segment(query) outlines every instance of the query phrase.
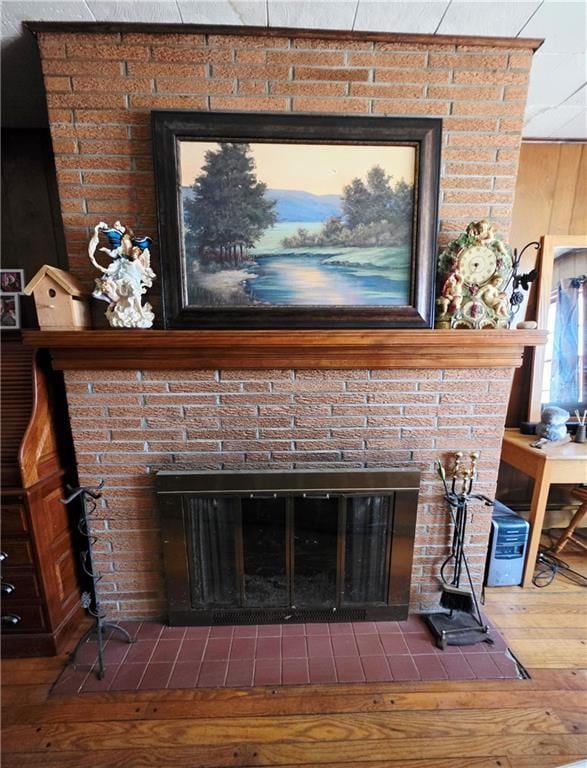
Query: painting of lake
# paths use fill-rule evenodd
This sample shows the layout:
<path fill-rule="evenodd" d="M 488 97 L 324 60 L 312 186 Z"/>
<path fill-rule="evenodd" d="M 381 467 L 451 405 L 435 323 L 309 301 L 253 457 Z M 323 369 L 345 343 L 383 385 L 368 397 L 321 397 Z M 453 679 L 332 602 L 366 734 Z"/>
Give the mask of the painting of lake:
<path fill-rule="evenodd" d="M 183 255 L 189 304 L 202 307 L 307 306 L 373 307 L 410 305 L 410 287 L 416 151 L 412 146 L 388 146 L 223 142 L 181 140 L 180 146 Z"/>

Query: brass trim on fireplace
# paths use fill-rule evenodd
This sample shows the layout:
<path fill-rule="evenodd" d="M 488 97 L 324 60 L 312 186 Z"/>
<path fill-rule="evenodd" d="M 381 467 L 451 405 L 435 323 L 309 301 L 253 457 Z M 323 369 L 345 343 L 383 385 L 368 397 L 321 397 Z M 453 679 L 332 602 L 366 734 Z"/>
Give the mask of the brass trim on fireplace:
<path fill-rule="evenodd" d="M 392 470 L 268 471 L 255 473 L 245 472 L 157 472 L 156 484 L 161 520 L 169 621 L 170 625 L 225 623 L 265 623 L 282 622 L 405 619 L 408 613 L 420 472 L 409 469 Z M 225 498 L 236 512 L 234 528 L 234 544 L 235 590 L 241 597 L 230 606 L 214 604 L 194 605 L 192 584 L 194 564 L 190 548 L 193 544 L 193 514 L 188 500 L 195 498 Z M 333 593 L 333 605 L 329 609 L 322 605 L 298 607 L 293 604 L 293 586 L 295 582 L 294 527 L 294 508 L 296 500 L 337 499 L 336 560 L 336 587 Z M 263 607 L 245 604 L 243 587 L 245 572 L 243 549 L 242 499 L 280 499 L 285 522 L 285 570 L 287 605 Z M 389 498 L 389 514 L 385 536 L 385 599 L 364 603 L 345 598 L 345 551 L 347 532 L 346 518 L 349 499 L 379 497 Z"/>

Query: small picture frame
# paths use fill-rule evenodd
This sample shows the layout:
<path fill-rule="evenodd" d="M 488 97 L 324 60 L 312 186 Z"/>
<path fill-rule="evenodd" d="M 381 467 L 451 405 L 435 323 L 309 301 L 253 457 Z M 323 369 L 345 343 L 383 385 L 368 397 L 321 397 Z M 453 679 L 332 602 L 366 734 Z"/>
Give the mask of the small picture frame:
<path fill-rule="evenodd" d="M 17 329 L 21 328 L 20 298 L 19 294 L 5 294 L 3 292 L 0 296 L 0 329 Z"/>
<path fill-rule="evenodd" d="M 4 295 L 9 294 L 9 295 L 20 294 L 23 292 L 24 284 L 24 269 L 13 269 L 5 268 L 0 270 L 0 294 Z"/>

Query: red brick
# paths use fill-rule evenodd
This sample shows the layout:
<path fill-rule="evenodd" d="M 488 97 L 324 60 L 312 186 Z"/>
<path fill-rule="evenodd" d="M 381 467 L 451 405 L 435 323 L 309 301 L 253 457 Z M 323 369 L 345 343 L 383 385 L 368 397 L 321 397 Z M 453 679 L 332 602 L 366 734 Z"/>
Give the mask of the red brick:
<path fill-rule="evenodd" d="M 324 51 L 299 51 L 289 50 L 285 52 L 267 52 L 267 64 L 281 64 L 301 66 L 330 67 L 342 67 L 345 63 L 345 56 L 344 52 Z"/>
<path fill-rule="evenodd" d="M 205 45 L 205 37 L 203 34 L 183 32 L 177 33 L 166 32 L 162 33 L 122 32 L 122 42 L 126 45 L 155 45 L 159 44 L 185 46 L 193 47 Z"/>
<path fill-rule="evenodd" d="M 532 59 L 533 57 L 531 52 L 525 52 L 521 53 L 511 53 L 509 56 L 509 64 L 510 68 L 514 69 L 518 69 L 529 70 L 532 64 Z"/>
<path fill-rule="evenodd" d="M 238 81 L 237 88 L 238 95 L 268 95 L 268 83 L 265 81 L 254 81 L 244 80 L 242 81 Z M 279 94 L 279 90 L 274 90 L 273 94 Z"/>
<path fill-rule="evenodd" d="M 319 81 L 323 80 L 330 81 L 367 81 L 369 78 L 369 71 L 365 69 L 333 68 L 325 68 L 302 66 L 296 66 L 294 69 L 294 79 L 299 80 L 308 80 Z"/>
<path fill-rule="evenodd" d="M 508 53 L 497 53 L 494 55 L 489 55 L 473 53 L 468 55 L 461 53 L 452 54 L 431 52 L 429 58 L 429 66 L 436 68 L 443 68 L 477 70 L 485 70 L 506 69 L 508 61 Z"/>
<path fill-rule="evenodd" d="M 145 96 L 133 95 L 131 98 L 131 104 L 132 108 L 141 109 L 205 109 L 207 105 L 206 97 L 202 96 L 191 96 L 175 95 L 171 96 L 153 95 Z"/>
<path fill-rule="evenodd" d="M 195 77 L 202 78 L 206 76 L 207 69 L 205 64 L 173 62 L 129 62 L 127 66 L 129 75 L 136 77 L 157 77 L 161 76 L 184 77 Z"/>
<path fill-rule="evenodd" d="M 72 88 L 71 78 L 67 77 L 59 77 L 47 76 L 45 79 L 45 87 L 47 92 L 71 92 Z"/>
<path fill-rule="evenodd" d="M 491 189 L 493 186 L 493 178 L 486 176 L 463 177 L 457 176 L 452 177 L 448 176 L 442 180 L 442 185 L 444 189 L 467 189 L 471 190 L 478 189 Z"/>
<path fill-rule="evenodd" d="M 349 64 L 352 66 L 361 66 L 381 68 L 389 67 L 390 68 L 413 69 L 420 67 L 426 67 L 426 53 L 418 53 L 386 52 L 378 50 L 373 52 L 352 53 L 349 57 Z"/>
<path fill-rule="evenodd" d="M 73 113 L 70 109 L 48 108 L 48 115 L 51 126 L 57 123 L 71 123 L 73 120 Z"/>
<path fill-rule="evenodd" d="M 446 173 L 450 175 L 476 175 L 487 176 L 514 175 L 516 170 L 515 165 L 509 164 L 498 165 L 496 164 L 477 164 L 473 163 L 469 164 L 461 163 L 462 164 L 453 163 L 447 165 Z"/>
<path fill-rule="evenodd" d="M 305 96 L 318 97 L 346 96 L 347 87 L 346 83 L 326 82 L 275 82 L 270 84 L 270 94 L 275 95 Z"/>
<path fill-rule="evenodd" d="M 485 150 L 477 149 L 465 149 L 445 148 L 442 152 L 443 161 L 452 161 L 483 162 L 488 163 L 494 161 L 496 158 L 497 151 L 494 149 Z"/>
<path fill-rule="evenodd" d="M 48 40 L 41 35 L 38 35 L 38 46 L 43 60 L 52 59 L 64 59 L 66 55 L 66 49 L 64 44 L 56 41 Z"/>
<path fill-rule="evenodd" d="M 80 156 L 71 156 L 69 157 L 59 156 L 55 158 L 56 169 L 91 169 L 98 170 L 110 168 L 113 170 L 131 170 L 131 163 L 130 158 L 95 156 L 86 157 Z M 90 221 L 87 226 L 93 226 Z"/>
<path fill-rule="evenodd" d="M 455 191 L 447 190 L 443 196 L 443 202 L 448 203 L 479 203 L 498 204 L 502 203 L 506 204 L 511 203 L 511 194 L 503 193 L 487 192 Z"/>
<path fill-rule="evenodd" d="M 53 151 L 57 154 L 73 154 L 78 152 L 78 142 L 74 139 L 65 139 L 53 138 L 52 141 Z"/>
<path fill-rule="evenodd" d="M 333 40 L 328 40 L 320 38 L 310 38 L 298 37 L 292 40 L 292 44 L 295 49 L 306 49 L 337 50 L 342 48 L 349 51 L 356 50 L 362 50 L 369 51 L 373 49 L 373 42 L 367 41 L 349 39 Z"/>
<path fill-rule="evenodd" d="M 429 86 L 427 93 L 428 97 L 433 99 L 462 100 L 470 100 L 474 99 L 485 100 L 500 100 L 502 93 L 502 87 L 484 86 L 480 87 L 468 86 Z"/>
<path fill-rule="evenodd" d="M 281 48 L 287 48 L 289 44 L 289 37 L 265 36 L 254 35 L 248 36 L 237 34 L 238 35 L 220 34 L 211 34 L 208 38 L 208 44 L 211 46 L 226 47 L 238 49 L 245 49 L 266 48 L 270 49 Z"/>
<path fill-rule="evenodd" d="M 293 111 L 305 112 L 348 113 L 368 113 L 368 100 L 359 98 L 327 99 L 294 98 L 293 103 Z"/>
<path fill-rule="evenodd" d="M 424 96 L 424 85 L 392 85 L 390 84 L 376 85 L 361 83 L 351 83 L 350 96 L 363 96 L 381 98 L 398 98 L 402 99 L 413 98 L 420 98 Z"/>
<path fill-rule="evenodd" d="M 491 84 L 500 85 L 523 84 L 527 83 L 527 74 L 524 72 L 500 71 L 466 71 L 455 71 L 453 74 L 453 82 L 464 84 Z"/>
<path fill-rule="evenodd" d="M 510 120 L 506 118 L 502 117 L 499 123 L 499 128 L 500 132 L 509 131 L 512 133 L 521 133 L 524 126 L 524 121 L 521 117 L 515 120 Z"/>
<path fill-rule="evenodd" d="M 218 64 L 212 66 L 212 78 L 232 78 L 258 80 L 285 80 L 289 79 L 290 73 L 290 67 L 279 66 L 233 65 Z"/>
<path fill-rule="evenodd" d="M 261 50 L 235 50 L 235 59 L 237 63 L 248 64 L 267 64 L 267 55 L 265 51 Z"/>
<path fill-rule="evenodd" d="M 98 109 L 76 108 L 76 121 L 78 124 L 83 123 L 90 123 L 102 125 L 107 124 L 119 124 L 128 125 L 143 124 L 149 120 L 149 116 L 141 113 L 134 113 L 130 111 L 119 109 Z"/>
<path fill-rule="evenodd" d="M 211 110 L 218 110 L 255 111 L 284 111 L 289 107 L 286 98 L 274 97 L 255 97 L 243 96 L 227 97 L 213 96 L 210 100 Z"/>
<path fill-rule="evenodd" d="M 498 122 L 496 118 L 490 119 L 462 118 L 455 118 L 451 116 L 447 118 L 443 121 L 443 126 L 446 131 L 454 132 L 457 131 L 489 132 L 494 133 L 497 131 Z"/>
<path fill-rule="evenodd" d="M 219 94 L 230 94 L 234 92 L 235 84 L 233 80 L 219 80 L 215 79 L 207 80 L 194 78 L 178 77 L 158 77 L 156 80 L 157 92 L 184 93 Z"/>
<path fill-rule="evenodd" d="M 122 77 L 118 78 L 110 77 L 106 78 L 100 77 L 73 77 L 73 90 L 81 92 L 130 93 L 135 93 L 150 92 L 152 89 L 152 81 L 145 78 L 140 78 Z"/>
<path fill-rule="evenodd" d="M 153 47 L 153 60 L 157 62 L 176 62 L 183 64 L 190 62 L 193 63 L 207 63 L 232 62 L 232 52 L 228 50 L 195 49 L 163 47 Z"/>
<path fill-rule="evenodd" d="M 418 114 L 417 115 L 443 116 L 449 113 L 449 104 L 445 102 L 441 101 L 413 100 L 415 101 L 391 100 L 382 100 L 373 101 L 373 113 L 380 113 L 402 115 Z"/>
<path fill-rule="evenodd" d="M 515 117 L 522 116 L 524 111 L 524 104 L 485 102 L 481 103 L 477 101 L 457 101 L 453 103 L 452 111 L 452 115 L 463 116 L 469 115 L 476 116 L 481 112 L 486 116 L 509 117 Z"/>
<path fill-rule="evenodd" d="M 100 45 L 72 42 L 67 44 L 67 54 L 70 59 L 79 58 L 99 61 L 104 60 L 134 61 L 143 60 L 148 60 L 150 57 L 150 51 L 148 47 L 140 46 Z"/>
<path fill-rule="evenodd" d="M 527 84 L 522 86 L 507 86 L 504 91 L 504 101 L 526 101 L 528 89 Z"/>
<path fill-rule="evenodd" d="M 100 76 L 120 76 L 124 74 L 122 62 L 116 62 L 100 61 L 98 66 L 95 61 L 74 60 L 69 59 L 65 60 L 43 60 L 43 72 L 45 76 L 52 75 L 65 75 L 69 77 L 76 75 L 95 75 L 99 69 Z"/>
<path fill-rule="evenodd" d="M 383 69 L 375 69 L 375 82 L 387 82 L 399 84 L 404 83 L 420 84 L 449 83 L 449 71 L 422 69 L 403 70 Z"/>

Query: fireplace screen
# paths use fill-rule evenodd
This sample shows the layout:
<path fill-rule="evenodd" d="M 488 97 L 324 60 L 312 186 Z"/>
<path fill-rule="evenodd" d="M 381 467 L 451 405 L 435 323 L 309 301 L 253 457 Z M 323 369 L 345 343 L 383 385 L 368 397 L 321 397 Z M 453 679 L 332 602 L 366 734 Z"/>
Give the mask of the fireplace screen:
<path fill-rule="evenodd" d="M 158 473 L 157 484 L 162 520 L 163 540 L 170 624 L 359 620 L 367 618 L 403 618 L 407 615 L 419 476 L 416 471 L 310 472 L 224 473 Z"/>

